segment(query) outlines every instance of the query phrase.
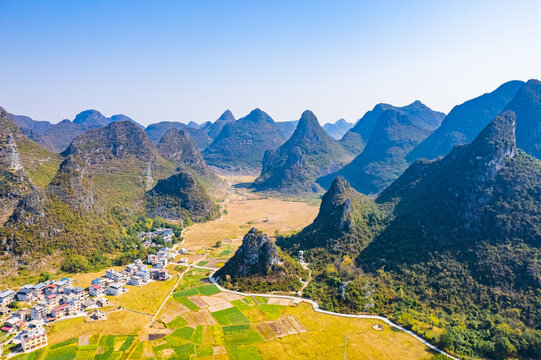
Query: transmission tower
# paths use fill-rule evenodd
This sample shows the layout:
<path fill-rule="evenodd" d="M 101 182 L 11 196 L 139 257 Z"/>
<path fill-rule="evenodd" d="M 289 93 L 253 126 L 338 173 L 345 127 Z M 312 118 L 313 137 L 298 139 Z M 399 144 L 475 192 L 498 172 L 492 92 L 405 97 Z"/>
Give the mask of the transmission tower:
<path fill-rule="evenodd" d="M 152 183 L 153 181 L 151 171 L 151 165 L 149 161 L 148 166 L 147 172 L 146 189 L 147 191 L 151 189 L 152 187 Z"/>
<path fill-rule="evenodd" d="M 7 139 L 10 152 L 10 167 L 11 169 L 16 171 L 21 169 L 22 167 L 16 145 L 12 135 L 10 134 Z"/>

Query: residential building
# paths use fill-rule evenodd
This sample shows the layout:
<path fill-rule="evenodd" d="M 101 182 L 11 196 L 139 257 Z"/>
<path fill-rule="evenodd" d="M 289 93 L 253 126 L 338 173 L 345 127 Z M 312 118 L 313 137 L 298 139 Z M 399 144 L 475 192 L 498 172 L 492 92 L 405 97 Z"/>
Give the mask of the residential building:
<path fill-rule="evenodd" d="M 11 302 L 15 300 L 16 292 L 10 289 L 0 292 L 0 305 L 2 306 L 6 306 L 10 304 Z"/>
<path fill-rule="evenodd" d="M 90 295 L 95 296 L 100 296 L 104 294 L 104 286 L 98 284 L 94 284 L 89 287 L 89 291 Z"/>
<path fill-rule="evenodd" d="M 147 263 L 152 265 L 156 264 L 156 263 L 158 260 L 158 256 L 153 254 L 147 256 Z"/>
<path fill-rule="evenodd" d="M 93 299 L 85 299 L 81 304 L 81 308 L 85 310 L 92 309 L 92 308 L 96 308 L 98 305 L 97 305 L 95 300 Z"/>
<path fill-rule="evenodd" d="M 98 310 L 92 314 L 91 319 L 96 320 L 106 320 L 107 318 L 106 314 L 103 312 Z"/>
<path fill-rule="evenodd" d="M 51 312 L 51 314 L 53 318 L 60 318 L 71 315 L 70 314 L 70 312 L 69 303 L 65 303 L 63 304 L 58 306 L 54 308 Z"/>
<path fill-rule="evenodd" d="M 150 270 L 151 278 L 155 280 L 161 280 L 159 281 L 167 280 L 171 278 L 171 276 L 167 271 L 166 269 L 165 269 L 154 268 Z"/>
<path fill-rule="evenodd" d="M 105 307 L 109 305 L 110 303 L 110 302 L 107 298 L 103 297 L 96 300 L 96 305 L 99 307 Z"/>
<path fill-rule="evenodd" d="M 42 347 L 47 346 L 47 337 L 45 329 L 41 326 L 36 326 L 36 327 L 24 331 L 21 336 L 21 345 L 24 352 L 30 352 Z"/>
<path fill-rule="evenodd" d="M 30 314 L 31 320 L 41 320 L 45 319 L 49 311 L 49 306 L 45 303 L 40 303 L 38 304 L 33 306 L 30 310 Z"/>
<path fill-rule="evenodd" d="M 189 250 L 186 248 L 181 248 L 180 250 L 180 254 L 185 255 L 189 255 Z"/>
<path fill-rule="evenodd" d="M 125 288 L 124 288 L 122 283 L 114 283 L 110 285 L 108 289 L 108 294 L 110 295 L 117 296 L 128 290 Z"/>
<path fill-rule="evenodd" d="M 17 300 L 20 301 L 32 301 L 36 299 L 36 293 L 33 285 L 24 285 L 17 293 Z"/>

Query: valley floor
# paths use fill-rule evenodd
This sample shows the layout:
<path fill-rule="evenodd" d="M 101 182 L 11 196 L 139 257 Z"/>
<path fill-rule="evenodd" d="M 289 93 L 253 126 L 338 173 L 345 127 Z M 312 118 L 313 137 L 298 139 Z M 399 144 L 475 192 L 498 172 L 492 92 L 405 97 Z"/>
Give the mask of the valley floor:
<path fill-rule="evenodd" d="M 166 282 L 156 282 L 140 288 L 130 286 L 127 293 L 111 298 L 112 305 L 106 310 L 107 320 L 89 322 L 83 317 L 56 322 L 48 328 L 49 346 L 29 354 L 19 355 L 17 359 L 215 359 L 428 359 L 434 355 L 428 347 L 405 333 L 391 327 L 380 320 L 345 318 L 315 312 L 309 304 L 291 300 L 256 296 L 244 296 L 223 292 L 208 281 L 211 269 L 222 266 L 240 244 L 243 235 L 254 226 L 274 237 L 275 231 L 284 234 L 299 230 L 311 223 L 317 214 L 317 208 L 301 202 L 290 202 L 269 198 L 261 198 L 242 189 L 234 187 L 225 205 L 228 212 L 221 218 L 210 222 L 193 225 L 184 232 L 185 242 L 181 245 L 191 250 L 187 260 L 193 267 L 182 266 L 178 263 L 171 263 L 168 269 L 175 276 Z M 98 274 L 82 274 L 74 276 L 75 284 L 86 285 Z M 214 247 L 220 239 L 222 245 Z"/>

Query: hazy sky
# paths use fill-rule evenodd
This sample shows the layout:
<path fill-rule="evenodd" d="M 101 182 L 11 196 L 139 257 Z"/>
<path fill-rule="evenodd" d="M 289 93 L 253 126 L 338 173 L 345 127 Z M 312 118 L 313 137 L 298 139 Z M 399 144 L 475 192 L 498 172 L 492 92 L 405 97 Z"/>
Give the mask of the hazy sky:
<path fill-rule="evenodd" d="M 322 124 L 343 117 L 352 122 L 380 101 L 404 106 L 418 98 L 433 109 L 448 112 L 454 105 L 486 92 L 511 79 L 541 78 L 541 0 L 431 1 L 260 1 L 120 1 L 80 0 L 52 1 L 0 0 L 0 105 L 10 112 L 53 122 L 68 118 L 85 109 L 94 108 L 107 115 L 123 113 L 144 124 L 166 120 L 203 122 L 216 119 L 227 107 L 239 118 L 258 106 L 278 121 L 298 119 L 303 110 L 312 109 Z"/>

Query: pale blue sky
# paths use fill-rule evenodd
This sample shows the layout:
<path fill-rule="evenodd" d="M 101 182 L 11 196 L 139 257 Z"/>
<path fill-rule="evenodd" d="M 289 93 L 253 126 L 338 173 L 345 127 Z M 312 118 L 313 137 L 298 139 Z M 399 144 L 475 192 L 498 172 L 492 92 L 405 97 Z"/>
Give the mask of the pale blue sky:
<path fill-rule="evenodd" d="M 0 0 L 0 105 L 11 112 L 56 122 L 89 108 L 100 110 L 106 115 L 123 113 L 144 124 L 166 120 L 203 122 L 216 119 L 227 107 L 239 118 L 257 106 L 266 111 L 276 120 L 297 120 L 304 109 L 313 109 L 322 124 L 343 117 L 352 122 L 380 101 L 403 106 L 418 98 L 432 108 L 447 112 L 455 105 L 513 79 L 541 78 L 541 0 L 489 1 L 196 1 Z"/>

